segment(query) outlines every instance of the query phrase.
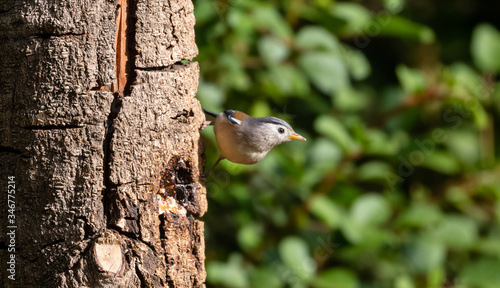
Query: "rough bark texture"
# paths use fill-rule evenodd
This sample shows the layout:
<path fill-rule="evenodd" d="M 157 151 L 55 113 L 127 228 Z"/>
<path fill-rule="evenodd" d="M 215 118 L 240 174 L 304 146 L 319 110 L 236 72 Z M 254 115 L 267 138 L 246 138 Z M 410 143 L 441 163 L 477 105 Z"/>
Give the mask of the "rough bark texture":
<path fill-rule="evenodd" d="M 190 0 L 147 0 L 128 1 L 124 14 L 127 30 L 115 22 L 120 4 L 110 0 L 78 1 L 74 0 L 26 1 L 7 0 L 0 3 L 0 170 L 3 192 L 7 189 L 7 176 L 15 176 L 16 192 L 15 282 L 9 279 L 5 260 L 10 256 L 7 224 L 0 227 L 1 277 L 5 287 L 205 287 L 203 223 L 194 218 L 203 215 L 207 208 L 204 184 L 199 181 L 202 164 L 199 160 L 199 129 L 204 119 L 199 103 L 195 98 L 199 71 L 197 63 L 180 63 L 185 59 L 191 60 L 197 53 L 194 37 L 193 5 Z M 1 218 L 7 219 L 7 196 L 5 192 L 0 199 Z M 126 79 L 126 84 L 117 85 L 116 78 Z M 120 59 L 120 53 L 128 57 Z"/>

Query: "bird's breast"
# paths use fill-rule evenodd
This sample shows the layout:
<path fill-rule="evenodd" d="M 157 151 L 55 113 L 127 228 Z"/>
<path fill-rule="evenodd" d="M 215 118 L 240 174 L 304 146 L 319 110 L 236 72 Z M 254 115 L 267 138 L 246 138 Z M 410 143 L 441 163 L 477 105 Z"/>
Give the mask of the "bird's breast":
<path fill-rule="evenodd" d="M 266 155 L 268 151 L 262 151 L 251 142 L 252 140 L 244 130 L 244 124 L 233 124 L 224 116 L 221 115 L 216 118 L 214 125 L 214 131 L 219 149 L 222 156 L 232 162 L 242 164 L 246 164 L 248 165 L 257 163 Z"/>

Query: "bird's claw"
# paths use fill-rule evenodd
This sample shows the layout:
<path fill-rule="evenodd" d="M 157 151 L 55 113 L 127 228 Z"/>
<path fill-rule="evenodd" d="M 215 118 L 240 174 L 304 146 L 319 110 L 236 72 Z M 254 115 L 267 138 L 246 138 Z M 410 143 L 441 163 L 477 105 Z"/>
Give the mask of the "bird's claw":
<path fill-rule="evenodd" d="M 214 124 L 214 121 L 203 121 L 205 122 L 201 125 L 200 130 L 202 130 L 209 126 Z"/>

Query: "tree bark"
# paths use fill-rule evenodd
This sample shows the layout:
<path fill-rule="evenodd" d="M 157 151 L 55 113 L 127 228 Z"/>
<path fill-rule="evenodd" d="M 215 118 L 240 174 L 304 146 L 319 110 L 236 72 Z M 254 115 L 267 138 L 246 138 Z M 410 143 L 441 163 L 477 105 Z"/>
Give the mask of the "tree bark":
<path fill-rule="evenodd" d="M 0 250 L 2 262 L 0 274 L 5 287 L 205 287 L 203 223 L 195 218 L 203 215 L 207 208 L 205 187 L 199 176 L 204 164 L 200 160 L 199 129 L 205 118 L 195 97 L 198 83 L 199 68 L 197 62 L 189 62 L 198 52 L 194 40 L 194 23 L 193 6 L 190 0 L 110 0 L 79 1 L 71 0 L 35 1 L 6 0 L 0 3 L 0 171 L 3 194 L 0 198 L 1 225 Z M 13 256 L 15 265 L 7 263 Z"/>

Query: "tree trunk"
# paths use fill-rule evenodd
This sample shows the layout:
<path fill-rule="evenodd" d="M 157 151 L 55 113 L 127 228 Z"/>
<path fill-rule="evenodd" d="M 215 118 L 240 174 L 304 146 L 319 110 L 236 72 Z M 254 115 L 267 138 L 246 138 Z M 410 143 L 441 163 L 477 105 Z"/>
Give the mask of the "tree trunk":
<path fill-rule="evenodd" d="M 190 0 L 106 0 L 84 1 L 69 0 L 35 1 L 8 0 L 0 2 L 0 169 L 2 194 L 0 203 L 1 223 L 0 249 L 2 262 L 0 274 L 5 287 L 205 287 L 203 223 L 194 218 L 202 216 L 207 209 L 204 184 L 200 182 L 199 129 L 205 118 L 195 97 L 198 83 L 199 68 L 196 62 L 182 63 L 198 54 L 194 39 L 194 23 L 193 6 Z"/>

